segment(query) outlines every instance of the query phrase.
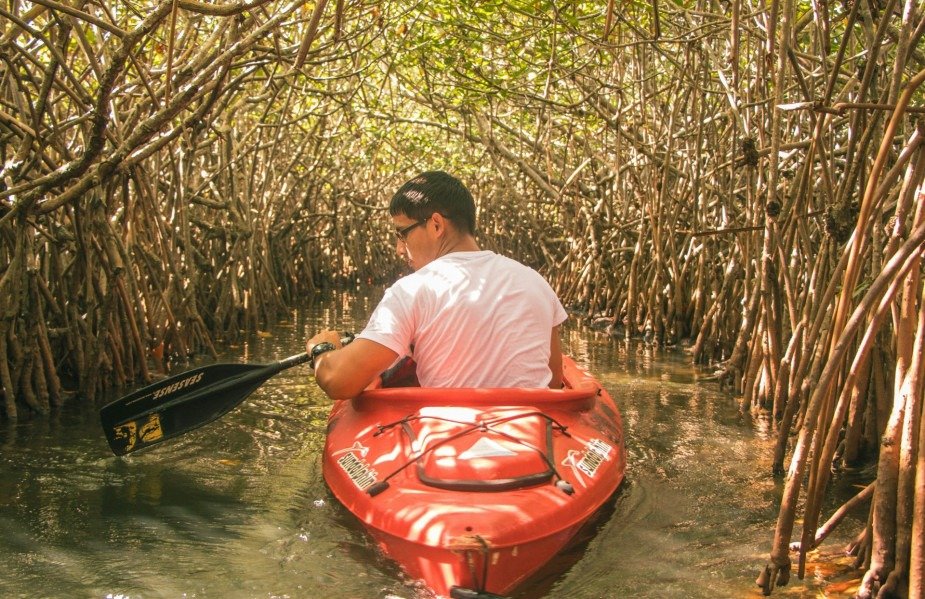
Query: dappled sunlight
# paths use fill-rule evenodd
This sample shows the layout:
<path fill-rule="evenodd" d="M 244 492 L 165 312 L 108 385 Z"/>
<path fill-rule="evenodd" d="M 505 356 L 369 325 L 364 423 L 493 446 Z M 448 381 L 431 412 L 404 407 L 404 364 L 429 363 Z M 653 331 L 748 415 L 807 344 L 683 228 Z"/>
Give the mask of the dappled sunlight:
<path fill-rule="evenodd" d="M 394 388 L 368 391 L 355 401 L 335 402 L 329 433 L 324 475 L 333 492 L 377 537 L 383 550 L 416 577 L 423 577 L 431 588 L 444 594 L 455 584 L 470 585 L 467 561 L 491 557 L 491 575 L 496 593 L 507 590 L 562 549 L 583 522 L 602 506 L 622 479 L 625 460 L 617 413 L 607 394 L 598 394 L 595 382 L 566 359 L 564 367 L 571 380 L 582 382 L 581 390 Z M 444 561 L 453 566 L 444 573 L 433 564 Z"/>
<path fill-rule="evenodd" d="M 455 537 L 473 534 L 491 534 L 493 539 L 504 541 L 504 531 L 515 528 L 521 523 L 530 522 L 535 516 L 528 512 L 522 503 L 507 503 L 502 495 L 480 496 L 470 496 L 468 502 L 457 499 L 448 499 L 443 503 L 433 502 L 434 497 L 427 493 L 429 503 L 420 505 L 412 505 L 395 510 L 389 517 L 395 520 L 410 523 L 408 535 L 409 540 L 437 547 L 445 545 Z"/>
<path fill-rule="evenodd" d="M 312 328 L 360 328 L 384 288 L 405 273 L 411 249 L 395 240 L 388 207 L 392 191 L 420 169 L 446 169 L 473 189 L 476 213 L 466 220 L 480 246 L 528 265 L 546 278 L 572 316 L 563 337 L 570 354 L 592 371 L 608 364 L 607 384 L 644 441 L 629 449 L 673 483 L 698 467 L 699 458 L 723 459 L 776 440 L 773 470 L 789 470 L 773 554 L 781 555 L 804 504 L 808 530 L 838 494 L 826 473 L 873 463 L 879 451 L 913 455 L 922 410 L 894 399 L 920 400 L 915 368 L 925 328 L 915 323 L 925 307 L 920 281 L 925 229 L 922 209 L 922 2 L 865 2 L 348 2 L 265 0 L 78 2 L 9 0 L 1 12 L 0 107 L 0 419 L 12 425 L 37 419 L 55 422 L 68 409 L 92 411 L 113 395 L 231 353 L 247 362 L 278 359 L 265 345 L 280 318 L 292 318 L 291 353 L 301 352 Z M 528 298 L 500 295 L 512 282 L 487 276 L 453 301 L 484 306 L 484 330 L 447 323 L 405 345 L 459 356 L 457 372 L 422 372 L 426 384 L 501 383 L 500 370 L 526 386 L 547 375 L 541 360 L 526 374 L 512 354 L 548 348 L 527 318 L 505 322 L 502 307 Z M 324 424 L 306 374 L 293 386 L 295 413 L 279 389 L 256 395 L 240 409 L 247 417 L 215 436 L 197 430 L 176 445 L 191 453 L 206 446 L 227 461 L 243 450 L 246 472 L 266 476 L 293 444 L 316 449 Z M 907 527 L 894 527 L 914 470 L 904 467 L 898 476 L 882 475 L 868 541 L 903 551 L 914 544 Z M 107 433 L 131 451 L 170 437 L 170 423 L 150 414 L 107 424 Z M 786 463 L 796 434 L 830 440 Z M 867 546 L 873 566 L 867 580 L 881 579 L 893 567 Z M 702 429 L 729 434 L 731 447 L 703 436 Z M 297 322 L 293 307 L 307 308 L 313 316 Z M 760 457 L 740 460 L 761 471 Z M 143 584 L 124 594 L 150 594 Z"/>

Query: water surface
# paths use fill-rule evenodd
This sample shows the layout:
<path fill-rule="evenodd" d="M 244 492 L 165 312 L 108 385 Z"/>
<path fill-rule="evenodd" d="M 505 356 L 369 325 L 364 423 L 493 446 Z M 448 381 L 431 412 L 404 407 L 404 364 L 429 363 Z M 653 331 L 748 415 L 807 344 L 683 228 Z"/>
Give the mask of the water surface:
<path fill-rule="evenodd" d="M 237 409 L 209 426 L 128 457 L 111 456 L 95 410 L 70 404 L 47 420 L 26 420 L 0 429 L 0 597 L 179 598 L 185 597 L 419 599 L 423 593 L 375 549 L 356 521 L 332 498 L 321 477 L 321 453 L 329 401 L 313 383 L 305 366 L 286 371 L 267 382 Z M 736 399 L 700 377 L 682 352 L 657 351 L 637 343 L 624 343 L 578 325 L 565 330 L 564 348 L 599 377 L 619 405 L 625 422 L 629 469 L 626 481 L 583 542 L 555 562 L 515 597 L 519 599 L 651 597 L 761 597 L 753 581 L 766 561 L 776 520 L 780 483 L 769 475 L 771 442 L 759 428 L 737 416 Z M 370 300 L 345 295 L 292 314 L 291 320 L 240 345 L 224 347 L 222 361 L 269 362 L 303 351 L 305 337 L 322 326 L 356 331 L 371 308 Z M 822 590 L 829 570 L 812 564 L 804 581 L 795 581 L 774 596 L 839 596 Z M 851 519 L 822 550 L 836 554 L 860 524 Z M 851 493 L 850 481 L 840 481 L 843 495 Z"/>

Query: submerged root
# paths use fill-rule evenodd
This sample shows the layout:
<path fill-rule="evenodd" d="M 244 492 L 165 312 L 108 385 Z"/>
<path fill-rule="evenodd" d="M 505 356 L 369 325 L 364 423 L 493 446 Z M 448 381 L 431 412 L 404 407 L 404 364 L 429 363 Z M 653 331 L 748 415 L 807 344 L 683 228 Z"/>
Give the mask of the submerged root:
<path fill-rule="evenodd" d="M 789 583 L 791 566 L 789 559 L 785 565 L 781 565 L 769 563 L 759 575 L 755 582 L 762 590 L 763 594 L 767 596 L 771 594 L 774 588 L 778 586 L 785 586 Z"/>

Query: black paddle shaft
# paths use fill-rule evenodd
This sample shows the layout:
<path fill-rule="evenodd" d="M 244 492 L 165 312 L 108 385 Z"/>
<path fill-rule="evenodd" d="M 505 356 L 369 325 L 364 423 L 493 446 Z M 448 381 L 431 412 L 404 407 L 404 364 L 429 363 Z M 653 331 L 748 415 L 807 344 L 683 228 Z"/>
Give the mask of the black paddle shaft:
<path fill-rule="evenodd" d="M 214 364 L 193 369 L 147 386 L 104 406 L 100 413 L 101 422 L 111 449 L 117 455 L 124 455 L 180 435 L 214 421 L 238 405 L 269 378 L 282 371 L 309 361 L 309 354 L 301 353 L 272 364 Z"/>

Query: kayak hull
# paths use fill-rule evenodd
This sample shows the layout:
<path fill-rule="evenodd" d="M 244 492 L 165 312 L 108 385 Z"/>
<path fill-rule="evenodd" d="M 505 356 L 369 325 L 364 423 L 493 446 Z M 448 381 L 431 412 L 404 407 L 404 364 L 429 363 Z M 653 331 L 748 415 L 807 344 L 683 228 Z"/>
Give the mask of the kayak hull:
<path fill-rule="evenodd" d="M 383 552 L 439 596 L 507 595 L 560 552 L 617 489 L 626 470 L 622 420 L 613 400 L 597 381 L 564 356 L 566 389 L 440 389 L 406 388 L 370 389 L 354 399 L 335 402 L 330 415 L 323 464 L 324 479 L 337 499 L 364 524 Z"/>

